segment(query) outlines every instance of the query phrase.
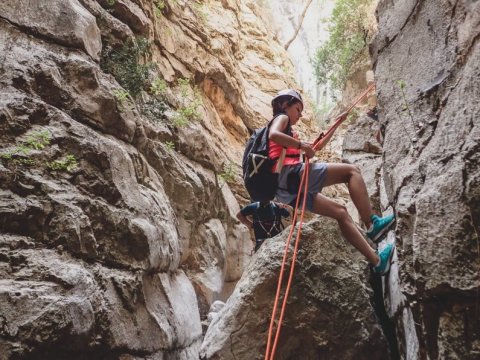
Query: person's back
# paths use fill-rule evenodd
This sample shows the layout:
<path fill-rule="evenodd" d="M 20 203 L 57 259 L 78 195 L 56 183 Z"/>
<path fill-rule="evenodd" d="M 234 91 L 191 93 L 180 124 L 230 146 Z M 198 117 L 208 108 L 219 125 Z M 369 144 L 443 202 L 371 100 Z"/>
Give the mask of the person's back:
<path fill-rule="evenodd" d="M 289 212 L 284 206 L 280 206 L 274 202 L 255 202 L 248 205 L 241 209 L 237 216 L 238 219 L 243 223 L 254 230 L 255 238 L 255 253 L 266 239 L 275 236 L 283 230 L 282 217 L 286 217 L 291 216 Z M 247 218 L 251 216 L 251 220 Z"/>

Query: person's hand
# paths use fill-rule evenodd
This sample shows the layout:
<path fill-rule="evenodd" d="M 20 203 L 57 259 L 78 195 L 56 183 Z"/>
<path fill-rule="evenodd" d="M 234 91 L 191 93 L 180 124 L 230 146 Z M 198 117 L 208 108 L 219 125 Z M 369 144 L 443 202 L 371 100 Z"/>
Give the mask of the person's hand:
<path fill-rule="evenodd" d="M 315 154 L 315 152 L 312 147 L 311 144 L 303 142 L 301 142 L 300 150 L 303 150 L 308 158 L 313 158 L 313 157 Z"/>

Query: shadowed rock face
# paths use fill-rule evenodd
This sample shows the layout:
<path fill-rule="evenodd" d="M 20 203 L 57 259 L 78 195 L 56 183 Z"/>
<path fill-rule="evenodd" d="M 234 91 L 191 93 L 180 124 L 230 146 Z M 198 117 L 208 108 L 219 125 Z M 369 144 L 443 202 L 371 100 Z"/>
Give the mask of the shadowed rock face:
<path fill-rule="evenodd" d="M 469 1 L 412 1 L 400 2 L 380 1 L 377 9 L 379 31 L 371 47 L 374 57 L 380 119 L 385 128 L 382 174 L 385 191 L 380 194 L 383 208 L 390 203 L 394 206 L 397 219 L 396 233 L 398 254 L 398 263 L 391 272 L 386 289 L 386 303 L 389 314 L 396 321 L 400 353 L 407 359 L 439 358 L 452 359 L 477 359 L 480 353 L 479 271 L 480 167 L 480 112 L 478 102 L 480 91 L 480 3 Z"/>
<path fill-rule="evenodd" d="M 384 339 L 375 319 L 369 298 L 369 291 L 366 286 L 365 265 L 342 239 L 335 221 L 326 219 L 312 221 L 305 226 L 295 269 L 295 273 L 276 353 L 276 359 L 383 359 L 388 354 Z M 210 325 L 205 336 L 200 355 L 202 359 L 260 359 L 264 357 L 268 330 L 287 232 L 283 233 L 266 242 L 254 257 L 232 295 Z M 289 266 L 286 270 L 288 279 Z"/>
<path fill-rule="evenodd" d="M 282 88 L 294 86 L 292 79 L 284 74 L 282 67 L 288 59 L 258 17 L 259 8 L 252 1 L 224 1 L 197 8 L 187 1 L 165 1 L 165 8 L 158 13 L 151 1 L 107 0 L 29 1 L 5 0 L 0 5 L 0 357 L 8 359 L 197 359 L 202 337 L 201 320 L 214 300 L 227 297 L 244 269 L 250 250 L 249 233 L 234 217 L 240 207 L 228 184 L 218 184 L 216 174 L 222 172 L 223 164 L 239 160 L 248 128 L 258 127 L 268 119 L 271 95 Z M 148 90 L 154 77 L 165 79 L 168 86 L 165 95 L 168 109 L 164 117 L 149 121 L 143 114 L 140 105 L 151 97 L 146 90 L 137 104 L 122 103 L 117 92 L 123 90 L 113 76 L 104 72 L 100 64 L 108 49 L 121 46 L 140 34 L 152 44 L 145 60 L 156 63 L 143 88 Z M 183 99 L 173 89 L 184 76 L 198 86 L 201 102 L 199 119 L 183 128 L 176 128 L 167 121 Z M 67 169 L 67 155 L 73 155 L 77 166 Z M 246 194 L 237 186 L 233 188 L 239 199 Z"/>

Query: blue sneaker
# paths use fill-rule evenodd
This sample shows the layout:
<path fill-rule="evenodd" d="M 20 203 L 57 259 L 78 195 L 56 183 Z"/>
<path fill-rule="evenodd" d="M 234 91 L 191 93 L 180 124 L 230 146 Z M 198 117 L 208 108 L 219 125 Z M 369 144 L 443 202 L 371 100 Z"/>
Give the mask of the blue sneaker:
<path fill-rule="evenodd" d="M 376 266 L 373 267 L 374 274 L 375 273 L 379 275 L 384 275 L 388 272 L 390 268 L 391 258 L 394 252 L 394 244 L 390 243 L 389 243 L 379 252 L 377 252 L 378 255 L 380 259 L 380 263 Z"/>
<path fill-rule="evenodd" d="M 381 237 L 388 229 L 391 224 L 395 221 L 395 219 L 394 215 L 389 215 L 384 217 L 380 217 L 376 215 L 372 215 L 371 217 L 372 223 L 372 229 L 369 231 L 367 231 L 367 235 L 372 241 L 377 242 Z"/>

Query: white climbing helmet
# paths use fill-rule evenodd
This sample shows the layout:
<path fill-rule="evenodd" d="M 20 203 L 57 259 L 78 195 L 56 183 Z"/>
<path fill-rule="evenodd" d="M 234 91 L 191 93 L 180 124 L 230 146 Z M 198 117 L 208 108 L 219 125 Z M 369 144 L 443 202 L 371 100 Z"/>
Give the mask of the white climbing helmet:
<path fill-rule="evenodd" d="M 284 97 L 292 97 L 296 99 L 301 102 L 302 106 L 304 105 L 302 97 L 299 92 L 293 89 L 286 89 L 278 92 L 276 96 L 272 99 L 272 105 L 273 107 L 273 103 L 277 100 Z"/>

